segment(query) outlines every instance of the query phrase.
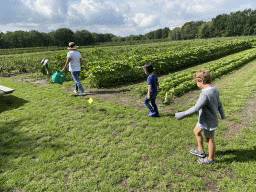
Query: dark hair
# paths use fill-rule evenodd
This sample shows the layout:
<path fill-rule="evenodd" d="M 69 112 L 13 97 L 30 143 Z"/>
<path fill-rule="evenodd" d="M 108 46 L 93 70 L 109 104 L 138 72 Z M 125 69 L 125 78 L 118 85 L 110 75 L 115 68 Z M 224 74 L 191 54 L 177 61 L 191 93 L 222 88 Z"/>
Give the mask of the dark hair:
<path fill-rule="evenodd" d="M 146 73 L 150 73 L 149 74 L 153 72 L 153 67 L 152 63 L 148 62 L 150 63 L 146 63 L 143 68 L 143 69 Z"/>

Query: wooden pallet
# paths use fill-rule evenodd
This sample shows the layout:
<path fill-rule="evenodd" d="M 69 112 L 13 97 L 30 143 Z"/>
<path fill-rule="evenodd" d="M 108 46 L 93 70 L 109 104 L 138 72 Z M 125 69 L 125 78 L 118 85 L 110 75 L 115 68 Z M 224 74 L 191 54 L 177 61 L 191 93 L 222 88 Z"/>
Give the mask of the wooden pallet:
<path fill-rule="evenodd" d="M 7 94 L 11 93 L 15 90 L 7 87 L 5 87 L 0 85 L 0 91 L 3 91 L 1 92 L 0 92 L 0 96 L 6 94 Z"/>

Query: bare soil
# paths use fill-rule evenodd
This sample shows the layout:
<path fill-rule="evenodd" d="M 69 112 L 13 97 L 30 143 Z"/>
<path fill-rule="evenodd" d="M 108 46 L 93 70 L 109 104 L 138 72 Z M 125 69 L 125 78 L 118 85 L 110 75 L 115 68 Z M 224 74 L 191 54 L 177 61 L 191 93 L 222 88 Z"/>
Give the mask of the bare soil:
<path fill-rule="evenodd" d="M 13 79 L 13 81 L 18 82 L 25 82 L 38 85 L 39 86 L 48 86 L 50 85 L 46 79 L 38 79 L 40 78 L 36 79 L 30 78 L 28 77 L 24 77 L 26 78 L 17 78 Z"/>

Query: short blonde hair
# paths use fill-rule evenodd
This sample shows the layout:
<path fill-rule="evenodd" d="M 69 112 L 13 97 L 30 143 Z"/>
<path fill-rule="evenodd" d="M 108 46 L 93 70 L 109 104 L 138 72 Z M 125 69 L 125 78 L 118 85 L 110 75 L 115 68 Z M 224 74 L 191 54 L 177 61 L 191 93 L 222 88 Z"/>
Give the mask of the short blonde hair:
<path fill-rule="evenodd" d="M 200 69 L 194 76 L 194 81 L 197 82 L 203 82 L 203 84 L 210 84 L 212 82 L 212 78 L 210 72 L 206 70 Z"/>

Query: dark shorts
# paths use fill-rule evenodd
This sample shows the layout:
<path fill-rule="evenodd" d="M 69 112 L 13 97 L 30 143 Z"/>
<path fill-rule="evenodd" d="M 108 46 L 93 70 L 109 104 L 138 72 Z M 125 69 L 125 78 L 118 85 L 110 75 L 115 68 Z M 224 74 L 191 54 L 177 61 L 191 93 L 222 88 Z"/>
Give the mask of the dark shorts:
<path fill-rule="evenodd" d="M 199 127 L 201 128 L 199 129 L 203 129 L 204 135 L 206 138 L 214 138 L 215 132 L 215 130 L 210 131 L 203 128 L 199 126 L 199 124 L 196 125 Z"/>
<path fill-rule="evenodd" d="M 204 136 L 207 138 L 214 138 L 215 132 L 215 130 L 211 131 L 204 129 L 203 128 Z"/>

